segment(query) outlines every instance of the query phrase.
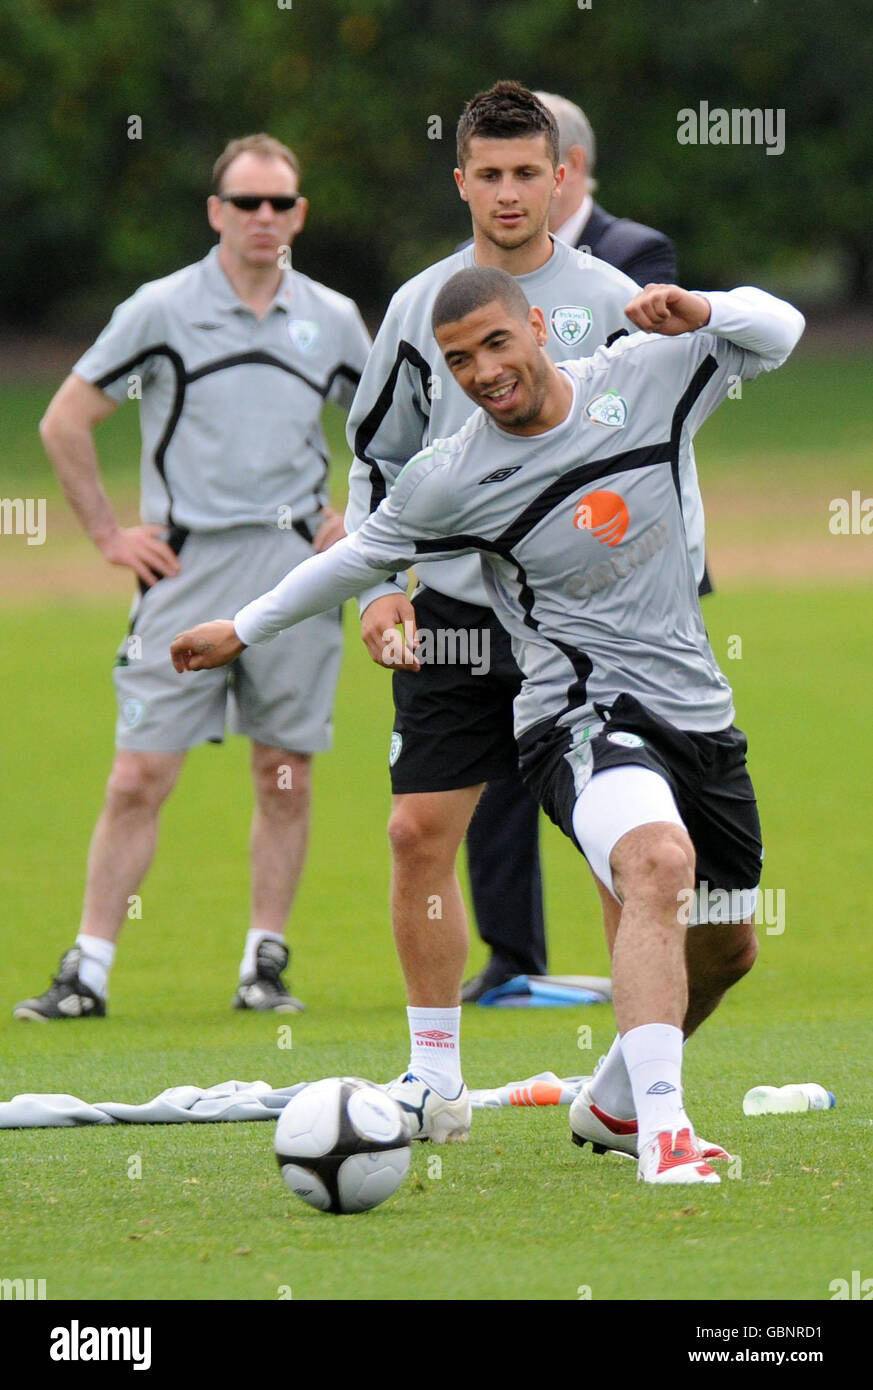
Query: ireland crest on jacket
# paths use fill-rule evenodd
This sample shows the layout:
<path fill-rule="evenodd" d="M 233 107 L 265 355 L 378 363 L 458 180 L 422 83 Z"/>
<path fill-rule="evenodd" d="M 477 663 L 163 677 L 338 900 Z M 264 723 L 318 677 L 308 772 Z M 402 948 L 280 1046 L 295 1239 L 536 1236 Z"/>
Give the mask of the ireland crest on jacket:
<path fill-rule="evenodd" d="M 557 306 L 552 310 L 550 318 L 552 330 L 560 341 L 569 348 L 574 348 L 586 338 L 592 326 L 592 314 L 588 308 L 581 306 Z"/>

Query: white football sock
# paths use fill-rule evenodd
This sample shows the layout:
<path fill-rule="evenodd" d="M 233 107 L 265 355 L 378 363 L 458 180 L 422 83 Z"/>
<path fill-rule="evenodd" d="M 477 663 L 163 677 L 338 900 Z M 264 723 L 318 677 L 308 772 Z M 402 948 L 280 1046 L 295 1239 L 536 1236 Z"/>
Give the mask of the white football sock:
<path fill-rule="evenodd" d="M 630 1030 L 621 1037 L 621 1047 L 630 1079 L 638 1123 L 638 1148 L 640 1153 L 657 1132 L 692 1127 L 684 1109 L 681 1078 L 683 1043 L 682 1029 L 671 1025 L 653 1022 Z"/>
<path fill-rule="evenodd" d="M 75 943 L 82 952 L 79 968 L 79 978 L 84 985 L 100 998 L 106 998 L 108 994 L 108 977 L 113 961 L 116 947 L 113 942 L 84 933 L 78 933 Z"/>
<path fill-rule="evenodd" d="M 270 939 L 285 944 L 285 937 L 278 933 L 250 928 L 247 933 L 243 957 L 240 966 L 240 982 L 254 974 L 256 965 L 256 955 L 258 946 L 261 940 Z"/>
<path fill-rule="evenodd" d="M 620 1036 L 617 1034 L 603 1062 L 598 1069 L 590 1086 L 590 1093 L 597 1106 L 612 1117 L 627 1120 L 634 1118 L 636 1112 L 631 1084 L 622 1050 Z"/>
<path fill-rule="evenodd" d="M 463 1083 L 460 1066 L 460 1052 L 459 1043 L 461 1012 L 460 1006 L 451 1008 L 410 1007 L 407 1011 L 410 1035 L 410 1054 L 409 1071 L 447 1099 L 454 1099 L 460 1092 Z"/>

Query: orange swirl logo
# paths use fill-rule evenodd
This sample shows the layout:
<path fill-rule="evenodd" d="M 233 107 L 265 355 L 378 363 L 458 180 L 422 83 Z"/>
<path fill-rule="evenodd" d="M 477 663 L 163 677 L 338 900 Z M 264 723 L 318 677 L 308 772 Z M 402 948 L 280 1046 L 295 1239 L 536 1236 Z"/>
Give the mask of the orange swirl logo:
<path fill-rule="evenodd" d="M 623 498 L 614 492 L 603 490 L 598 490 L 583 497 L 577 505 L 573 521 L 574 528 L 590 530 L 601 543 L 614 547 L 624 538 L 629 522 L 629 512 Z"/>

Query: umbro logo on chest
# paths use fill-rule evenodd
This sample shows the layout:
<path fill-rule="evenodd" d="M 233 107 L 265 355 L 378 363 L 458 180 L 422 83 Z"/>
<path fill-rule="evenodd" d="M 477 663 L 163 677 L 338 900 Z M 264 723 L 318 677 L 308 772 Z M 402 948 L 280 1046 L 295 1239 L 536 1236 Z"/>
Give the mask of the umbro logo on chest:
<path fill-rule="evenodd" d="M 516 465 L 499 469 L 480 480 L 479 485 L 504 481 L 519 471 L 522 465 Z"/>

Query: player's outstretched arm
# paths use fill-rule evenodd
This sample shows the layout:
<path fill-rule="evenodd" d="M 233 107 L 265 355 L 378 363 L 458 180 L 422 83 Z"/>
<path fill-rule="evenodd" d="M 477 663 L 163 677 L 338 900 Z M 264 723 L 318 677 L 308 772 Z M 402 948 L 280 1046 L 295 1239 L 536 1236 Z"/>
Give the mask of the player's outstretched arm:
<path fill-rule="evenodd" d="M 411 462 L 390 499 L 385 499 L 354 535 L 346 537 L 321 554 L 313 555 L 289 572 L 273 589 L 245 605 L 232 619 L 202 625 L 178 636 L 170 647 L 175 667 L 178 671 L 203 669 L 228 663 L 246 646 L 270 640 L 280 632 L 358 595 L 384 576 L 410 566 L 418 558 L 420 538 L 451 541 L 457 533 L 456 491 L 444 484 L 441 470 L 443 459 L 427 449 Z M 409 636 L 403 662 L 415 669 L 416 663 Z M 448 544 L 449 553 L 459 553 L 456 545 Z"/>
<path fill-rule="evenodd" d="M 176 672 L 193 671 L 213 668 L 228 664 L 238 656 L 245 646 L 238 638 L 233 622 L 229 620 L 213 620 L 181 633 L 173 640 L 170 650 Z"/>
<path fill-rule="evenodd" d="M 387 560 L 384 568 L 368 563 L 361 553 L 356 538 L 344 538 L 320 554 L 311 556 L 286 575 L 274 588 L 246 605 L 230 620 L 223 619 L 201 624 L 178 635 L 171 644 L 170 651 L 175 669 L 179 672 L 209 669 L 227 664 L 236 658 L 245 647 L 266 641 L 307 618 L 335 607 L 360 592 L 395 566 L 393 559 Z"/>

